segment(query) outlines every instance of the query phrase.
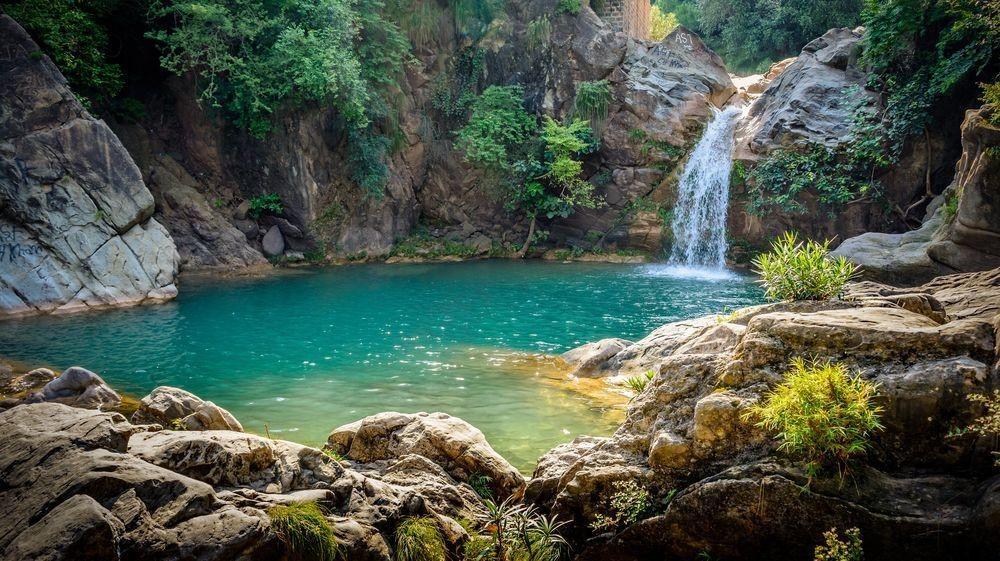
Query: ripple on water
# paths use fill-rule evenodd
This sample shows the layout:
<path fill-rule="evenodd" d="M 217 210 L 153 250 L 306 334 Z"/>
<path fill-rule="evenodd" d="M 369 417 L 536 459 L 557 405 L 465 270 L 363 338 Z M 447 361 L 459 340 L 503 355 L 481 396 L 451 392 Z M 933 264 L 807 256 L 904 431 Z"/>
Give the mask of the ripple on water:
<path fill-rule="evenodd" d="M 585 342 L 608 337 L 640 338 L 663 323 L 758 303 L 761 291 L 744 277 L 708 280 L 656 274 L 656 266 L 487 261 L 436 265 L 351 266 L 248 279 L 184 278 L 179 299 L 169 304 L 75 316 L 22 319 L 0 323 L 0 356 L 63 367 L 79 364 L 95 370 L 123 391 L 141 396 L 157 385 L 177 385 L 231 410 L 249 431 L 298 429 L 288 437 L 311 445 L 322 444 L 331 428 L 380 411 L 442 411 L 459 416 L 481 429 L 497 450 L 527 471 L 542 452 L 579 434 L 609 434 L 620 419 L 620 402 L 605 401 L 583 381 L 567 381 L 549 357 Z"/>

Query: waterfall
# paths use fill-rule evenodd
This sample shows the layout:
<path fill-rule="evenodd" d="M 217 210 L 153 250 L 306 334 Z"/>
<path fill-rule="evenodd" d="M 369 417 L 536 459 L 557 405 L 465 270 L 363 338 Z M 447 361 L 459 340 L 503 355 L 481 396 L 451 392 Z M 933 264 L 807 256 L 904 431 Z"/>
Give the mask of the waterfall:
<path fill-rule="evenodd" d="M 732 107 L 716 112 L 689 158 L 679 183 L 678 196 L 671 225 L 674 237 L 673 247 L 668 262 L 669 266 L 686 269 L 724 270 L 727 246 L 726 229 L 730 178 L 735 129 L 743 108 Z"/>

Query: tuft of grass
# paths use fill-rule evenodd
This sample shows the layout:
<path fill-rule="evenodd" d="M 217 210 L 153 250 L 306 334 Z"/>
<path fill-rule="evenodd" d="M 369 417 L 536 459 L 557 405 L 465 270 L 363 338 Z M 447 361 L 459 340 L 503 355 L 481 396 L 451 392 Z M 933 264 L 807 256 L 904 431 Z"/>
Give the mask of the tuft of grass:
<path fill-rule="evenodd" d="M 339 546 L 331 525 L 318 505 L 314 501 L 289 505 L 280 505 L 269 508 L 267 513 L 271 520 L 272 528 L 288 549 L 292 557 L 304 561 L 335 561 L 339 552 Z"/>
<path fill-rule="evenodd" d="M 443 538 L 435 520 L 430 517 L 411 517 L 406 519 L 398 526 L 395 536 L 396 543 L 395 556 L 396 561 L 446 561 L 446 550 Z"/>
<path fill-rule="evenodd" d="M 806 361 L 801 358 L 795 358 L 783 382 L 768 394 L 744 415 L 744 420 L 756 420 L 756 426 L 776 432 L 781 443 L 778 449 L 805 459 L 810 476 L 818 475 L 824 468 L 836 467 L 841 474 L 845 472 L 850 460 L 867 451 L 871 434 L 883 428 L 879 418 L 883 409 L 874 403 L 878 386 L 856 375 L 849 374 L 846 366 L 828 361 Z"/>
<path fill-rule="evenodd" d="M 607 118 L 613 95 L 612 87 L 606 79 L 597 81 L 586 81 L 578 83 L 574 104 L 575 112 L 578 117 L 588 120 L 593 128 L 597 129 L 602 122 Z"/>
<path fill-rule="evenodd" d="M 772 243 L 772 250 L 755 258 L 752 263 L 768 298 L 774 300 L 824 300 L 839 296 L 845 284 L 857 275 L 859 268 L 844 257 L 833 258 L 829 256 L 830 239 L 821 243 L 809 240 L 801 243 L 794 233 L 786 232 Z"/>
<path fill-rule="evenodd" d="M 493 479 L 488 475 L 477 472 L 471 475 L 469 479 L 469 484 L 477 494 L 477 495 L 483 499 L 494 500 L 495 498 L 491 487 Z"/>
<path fill-rule="evenodd" d="M 543 16 L 532 21 L 527 25 L 526 35 L 528 47 L 532 50 L 536 50 L 541 48 L 548 44 L 551 36 L 552 27 L 549 19 Z"/>

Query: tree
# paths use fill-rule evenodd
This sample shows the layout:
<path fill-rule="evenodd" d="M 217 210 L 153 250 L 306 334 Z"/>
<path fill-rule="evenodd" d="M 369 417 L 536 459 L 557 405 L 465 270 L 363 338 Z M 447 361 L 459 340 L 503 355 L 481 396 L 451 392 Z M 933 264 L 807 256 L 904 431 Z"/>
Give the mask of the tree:
<path fill-rule="evenodd" d="M 539 214 L 549 218 L 570 216 L 576 207 L 593 208 L 599 204 L 593 193 L 593 185 L 582 179 L 582 162 L 578 157 L 597 149 L 597 144 L 587 121 L 576 119 L 566 126 L 546 116 L 540 132 L 535 118 L 526 111 L 523 104 L 524 90 L 519 86 L 490 86 L 473 102 L 470 120 L 458 133 L 458 146 L 465 151 L 467 160 L 480 166 L 497 185 L 499 197 L 508 209 L 522 211 L 529 221 L 528 235 L 518 255 L 523 258 L 533 241 Z"/>

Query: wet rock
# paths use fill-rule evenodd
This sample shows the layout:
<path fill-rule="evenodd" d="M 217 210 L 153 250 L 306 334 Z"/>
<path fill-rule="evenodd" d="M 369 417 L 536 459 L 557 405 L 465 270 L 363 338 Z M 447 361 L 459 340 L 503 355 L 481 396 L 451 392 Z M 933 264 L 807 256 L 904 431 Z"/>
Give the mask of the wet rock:
<path fill-rule="evenodd" d="M 327 446 L 336 452 L 360 463 L 394 459 L 410 454 L 420 455 L 440 465 L 452 478 L 467 483 L 475 474 L 488 477 L 493 490 L 499 497 L 520 496 L 524 492 L 525 480 L 516 469 L 492 449 L 481 432 L 464 421 L 443 413 L 429 413 L 406 414 L 387 411 L 335 429 L 329 436 Z"/>
<path fill-rule="evenodd" d="M 159 424 L 167 428 L 182 428 L 186 430 L 225 430 L 243 432 L 243 427 L 231 413 L 209 401 L 205 401 L 187 391 L 169 386 L 159 386 L 141 400 L 138 408 L 131 418 L 132 422 L 138 424 Z"/>

